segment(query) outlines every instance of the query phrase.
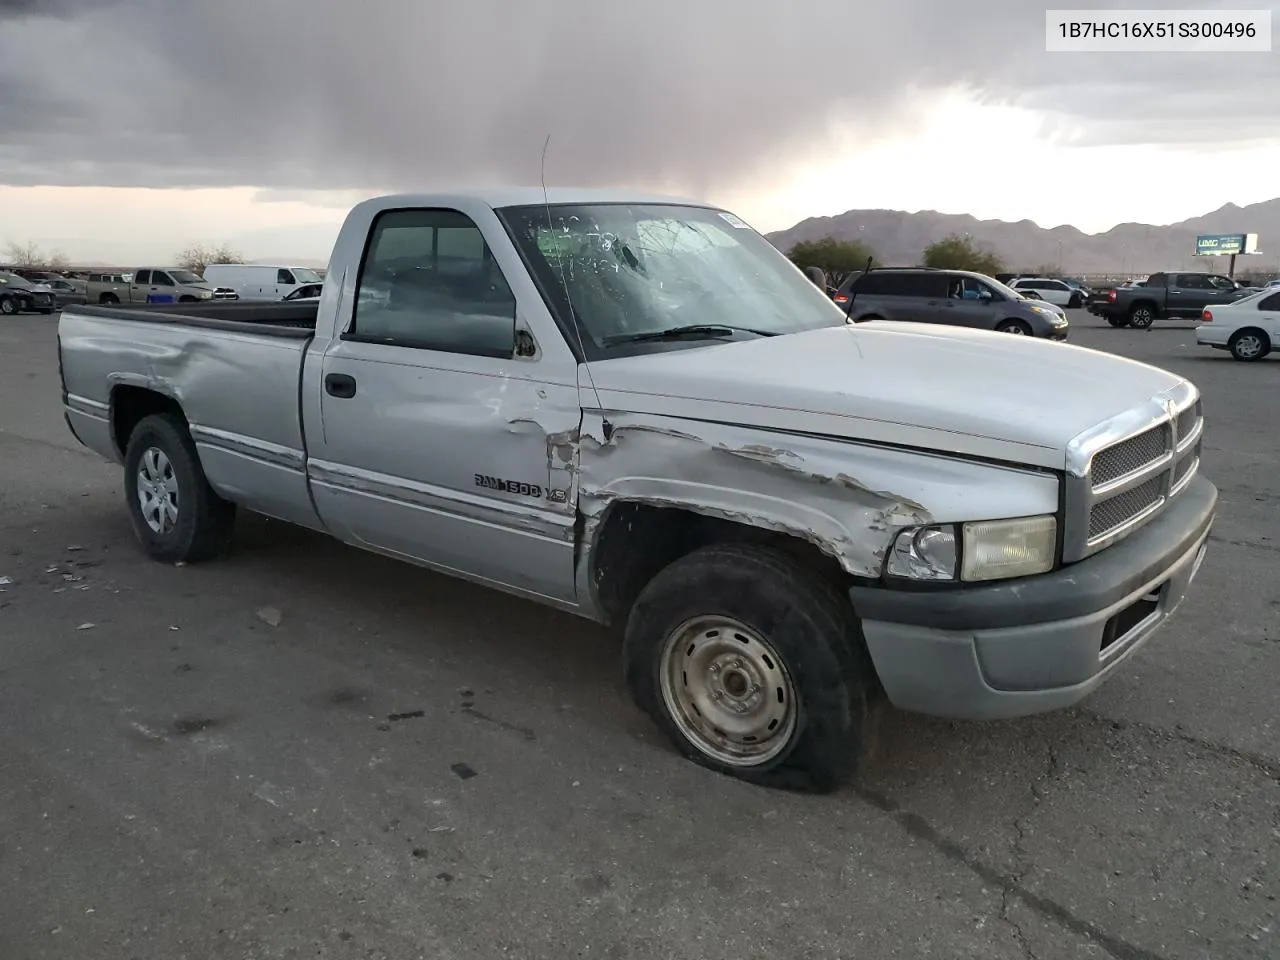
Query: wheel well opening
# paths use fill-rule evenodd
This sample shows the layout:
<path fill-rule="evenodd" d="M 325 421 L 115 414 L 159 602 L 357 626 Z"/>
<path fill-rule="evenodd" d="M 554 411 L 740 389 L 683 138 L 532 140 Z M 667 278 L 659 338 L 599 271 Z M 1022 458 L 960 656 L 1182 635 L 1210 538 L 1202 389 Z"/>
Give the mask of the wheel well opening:
<path fill-rule="evenodd" d="M 611 505 L 597 535 L 591 555 L 591 580 L 606 623 L 613 626 L 624 622 L 640 592 L 657 573 L 676 560 L 702 547 L 723 543 L 750 543 L 770 546 L 784 551 L 819 575 L 839 585 L 849 579 L 836 559 L 811 542 L 792 535 L 697 513 L 681 508 L 626 502 Z"/>
<path fill-rule="evenodd" d="M 113 389 L 111 396 L 111 431 L 114 445 L 119 455 L 123 459 L 131 434 L 139 422 L 147 416 L 160 413 L 174 413 L 182 418 L 183 414 L 179 404 L 171 398 L 146 388 L 129 386 L 119 386 Z"/>

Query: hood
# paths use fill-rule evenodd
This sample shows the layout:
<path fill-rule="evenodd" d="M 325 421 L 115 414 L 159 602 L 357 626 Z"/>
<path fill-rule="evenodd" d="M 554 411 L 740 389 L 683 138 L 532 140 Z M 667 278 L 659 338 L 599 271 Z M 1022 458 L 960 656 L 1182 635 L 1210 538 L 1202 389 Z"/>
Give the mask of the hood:
<path fill-rule="evenodd" d="M 702 346 L 591 363 L 591 374 L 606 409 L 758 426 L 764 429 L 815 434 L 902 445 L 1062 470 L 1068 442 L 1080 433 L 1181 383 L 1183 379 L 1167 371 L 1106 353 L 1040 339 L 937 325 L 877 321 L 755 340 Z M 590 382 L 583 377 L 584 405 L 592 406 Z"/>

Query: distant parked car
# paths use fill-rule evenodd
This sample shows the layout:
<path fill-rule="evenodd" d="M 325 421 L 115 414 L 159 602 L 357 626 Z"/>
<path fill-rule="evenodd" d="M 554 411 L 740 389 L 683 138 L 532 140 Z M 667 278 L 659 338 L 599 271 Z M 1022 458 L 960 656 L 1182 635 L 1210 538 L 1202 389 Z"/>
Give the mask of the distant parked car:
<path fill-rule="evenodd" d="M 1273 287 L 1231 303 L 1204 308 L 1196 332 L 1197 344 L 1228 351 L 1237 361 L 1252 361 L 1261 359 L 1269 354 L 1275 344 L 1280 343 L 1280 291 Z"/>
<path fill-rule="evenodd" d="M 1077 308 L 1083 305 L 1087 295 L 1063 280 L 1049 278 L 1019 277 L 1009 284 L 1012 289 L 1024 293 L 1035 292 L 1045 301 L 1064 307 Z"/>
<path fill-rule="evenodd" d="M 80 304 L 88 302 L 86 284 L 72 280 L 58 278 L 46 282 L 53 295 L 56 308 L 68 304 Z"/>
<path fill-rule="evenodd" d="M 53 314 L 55 307 L 53 293 L 47 286 L 33 283 L 14 273 L 0 273 L 0 315 L 12 315 L 22 312 L 37 312 L 43 314 Z"/>
<path fill-rule="evenodd" d="M 848 308 L 852 297 L 851 319 L 857 322 L 876 320 L 910 321 L 980 328 L 1014 334 L 1065 340 L 1068 332 L 1068 320 L 1062 308 L 1044 301 L 1033 301 L 989 276 L 966 271 L 923 268 L 880 268 L 865 274 L 859 273 L 845 280 L 833 299 L 838 305 Z"/>

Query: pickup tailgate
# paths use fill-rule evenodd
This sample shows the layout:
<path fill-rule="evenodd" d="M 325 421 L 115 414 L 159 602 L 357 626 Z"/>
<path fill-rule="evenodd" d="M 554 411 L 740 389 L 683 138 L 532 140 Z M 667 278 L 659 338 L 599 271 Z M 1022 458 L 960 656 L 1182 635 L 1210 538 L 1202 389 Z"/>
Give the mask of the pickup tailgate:
<path fill-rule="evenodd" d="M 68 308 L 61 315 L 58 334 L 64 403 L 68 425 L 79 441 L 104 457 L 121 461 L 130 428 L 146 414 L 177 409 L 185 416 L 209 482 L 219 494 L 254 510 L 311 526 L 317 525 L 307 489 L 299 387 L 303 363 L 314 330 L 302 325 L 287 326 L 137 309 L 89 306 Z"/>

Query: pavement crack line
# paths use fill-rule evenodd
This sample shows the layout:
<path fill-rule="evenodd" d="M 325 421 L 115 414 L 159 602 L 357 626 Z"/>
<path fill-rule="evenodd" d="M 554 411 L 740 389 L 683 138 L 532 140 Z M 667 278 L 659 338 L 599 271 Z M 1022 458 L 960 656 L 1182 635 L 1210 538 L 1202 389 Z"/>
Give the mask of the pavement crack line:
<path fill-rule="evenodd" d="M 1169 730 L 1141 720 L 1114 719 L 1088 710 L 1079 710 L 1080 715 L 1119 731 L 1133 729 L 1155 739 L 1167 742 L 1179 742 L 1194 746 L 1217 757 L 1236 761 L 1280 784 L 1280 764 L 1259 753 L 1244 750 L 1219 742 L 1200 737 L 1182 730 Z"/>
<path fill-rule="evenodd" d="M 943 834 L 920 815 L 902 809 L 899 803 L 889 796 L 864 787 L 854 787 L 855 793 L 872 806 L 893 818 L 907 834 L 931 845 L 945 857 L 969 870 L 985 882 L 1000 889 L 1002 894 L 1002 920 L 1010 902 L 1016 900 L 1038 915 L 1095 944 L 1114 960 L 1169 960 L 1164 956 L 1124 940 L 1077 916 L 1060 903 L 1027 889 L 1022 882 L 1022 873 L 1005 874 L 981 860 L 955 841 Z M 1031 955 L 1020 929 L 1014 925 L 1020 944 L 1027 953 Z"/>

